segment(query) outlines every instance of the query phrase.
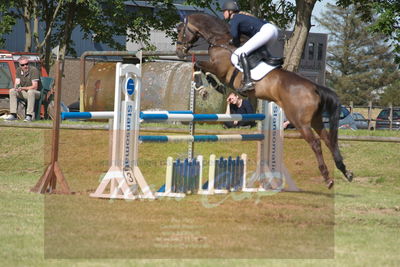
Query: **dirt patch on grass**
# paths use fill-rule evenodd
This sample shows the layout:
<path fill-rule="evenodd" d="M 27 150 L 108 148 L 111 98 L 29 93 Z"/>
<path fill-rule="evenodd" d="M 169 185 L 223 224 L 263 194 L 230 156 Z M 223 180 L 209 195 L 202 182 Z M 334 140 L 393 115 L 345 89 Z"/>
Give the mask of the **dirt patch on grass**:
<path fill-rule="evenodd" d="M 354 212 L 360 214 L 369 214 L 388 215 L 400 215 L 400 207 L 396 207 L 392 208 L 364 208 L 366 209 L 361 208 L 357 208 L 353 209 Z"/>

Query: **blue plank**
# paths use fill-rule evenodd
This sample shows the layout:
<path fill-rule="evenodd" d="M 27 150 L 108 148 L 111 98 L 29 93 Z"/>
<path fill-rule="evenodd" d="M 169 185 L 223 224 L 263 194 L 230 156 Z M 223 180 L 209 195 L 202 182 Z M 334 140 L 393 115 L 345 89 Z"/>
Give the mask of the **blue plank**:
<path fill-rule="evenodd" d="M 62 120 L 69 119 L 88 119 L 92 118 L 91 112 L 62 112 L 61 114 L 61 118 Z"/>
<path fill-rule="evenodd" d="M 242 121 L 260 120 L 264 120 L 265 119 L 265 115 L 263 114 L 241 114 L 242 116 Z"/>

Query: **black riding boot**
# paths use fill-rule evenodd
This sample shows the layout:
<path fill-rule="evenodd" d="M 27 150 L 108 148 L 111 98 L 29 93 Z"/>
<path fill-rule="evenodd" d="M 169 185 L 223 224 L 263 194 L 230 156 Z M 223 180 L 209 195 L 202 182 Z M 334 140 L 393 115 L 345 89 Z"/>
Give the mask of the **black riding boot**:
<path fill-rule="evenodd" d="M 237 91 L 239 92 L 243 92 L 251 90 L 254 90 L 254 84 L 251 79 L 250 70 L 250 68 L 245 53 L 242 53 L 240 56 L 240 61 L 243 69 L 244 81 L 244 85 L 243 87 L 238 89 Z"/>

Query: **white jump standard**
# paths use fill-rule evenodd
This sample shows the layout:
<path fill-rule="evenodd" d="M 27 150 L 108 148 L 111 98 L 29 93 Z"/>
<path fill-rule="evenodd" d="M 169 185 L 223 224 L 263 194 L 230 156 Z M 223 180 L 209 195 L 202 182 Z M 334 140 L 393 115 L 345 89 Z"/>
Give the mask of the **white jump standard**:
<path fill-rule="evenodd" d="M 140 109 L 141 70 L 137 67 L 131 64 L 125 64 L 117 63 L 116 71 L 115 92 L 113 121 L 112 158 L 112 164 L 109 170 L 94 193 L 89 196 L 103 198 L 135 199 L 137 198 L 156 199 L 142 174 L 137 164 L 138 152 L 138 142 L 139 122 L 136 118 L 137 116 L 135 111 Z M 124 92 L 125 98 L 121 106 L 121 92 Z M 111 187 L 108 192 L 107 186 Z"/>

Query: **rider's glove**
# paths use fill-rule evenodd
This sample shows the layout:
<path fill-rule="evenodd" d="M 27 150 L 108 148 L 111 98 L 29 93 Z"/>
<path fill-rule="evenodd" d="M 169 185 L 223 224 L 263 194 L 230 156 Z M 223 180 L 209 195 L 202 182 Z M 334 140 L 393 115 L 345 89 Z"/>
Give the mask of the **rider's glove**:
<path fill-rule="evenodd" d="M 229 42 L 229 45 L 234 45 L 232 46 L 239 47 L 240 45 L 240 41 L 233 39 L 232 38 Z"/>

